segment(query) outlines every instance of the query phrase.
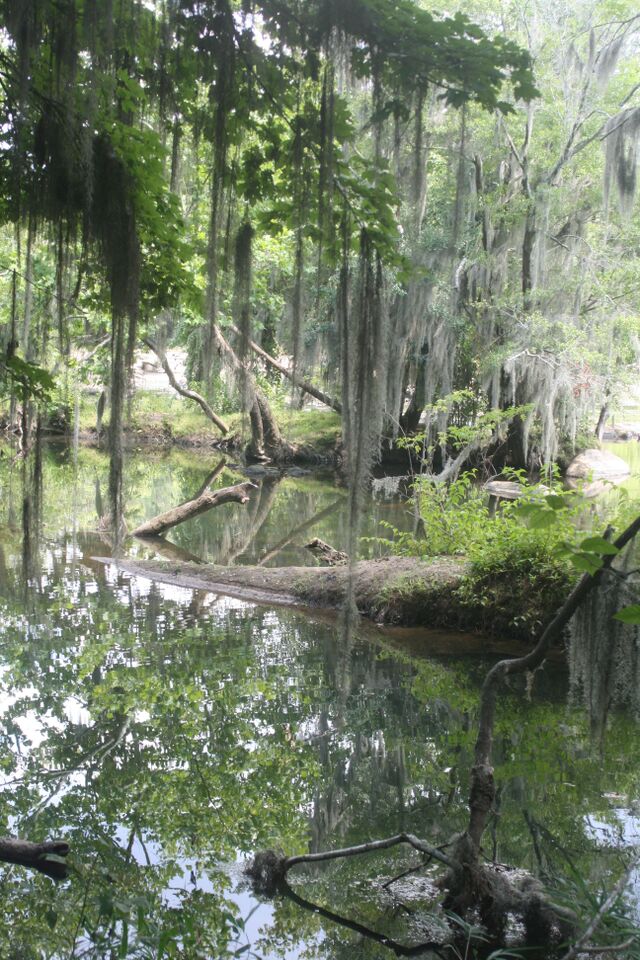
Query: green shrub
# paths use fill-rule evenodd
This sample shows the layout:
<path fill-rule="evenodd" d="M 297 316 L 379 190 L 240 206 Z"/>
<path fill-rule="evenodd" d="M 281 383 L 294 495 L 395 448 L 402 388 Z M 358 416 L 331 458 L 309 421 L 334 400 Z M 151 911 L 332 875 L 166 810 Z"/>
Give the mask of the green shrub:
<path fill-rule="evenodd" d="M 494 518 L 489 515 L 487 494 L 477 483 L 475 474 L 471 471 L 449 484 L 438 483 L 429 478 L 419 478 L 414 487 L 420 518 L 418 534 L 410 534 L 393 529 L 392 553 L 427 558 L 441 555 L 464 556 L 469 562 L 469 572 L 456 592 L 457 599 L 470 610 L 470 623 L 487 633 L 499 634 L 501 629 L 524 637 L 535 633 L 547 618 L 564 600 L 579 570 L 596 569 L 606 548 L 600 538 L 585 539 L 594 522 L 592 509 L 576 492 L 564 491 L 556 478 L 550 490 L 528 482 L 521 474 L 510 473 L 502 478 L 521 482 L 523 493 L 521 500 L 504 502 Z"/>

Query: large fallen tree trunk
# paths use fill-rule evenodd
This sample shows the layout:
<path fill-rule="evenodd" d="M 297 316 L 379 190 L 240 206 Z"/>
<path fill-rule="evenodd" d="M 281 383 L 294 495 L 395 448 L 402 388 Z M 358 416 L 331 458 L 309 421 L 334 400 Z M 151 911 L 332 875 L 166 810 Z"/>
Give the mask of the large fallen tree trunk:
<path fill-rule="evenodd" d="M 67 842 L 60 840 L 37 843 L 24 840 L 0 837 L 0 861 L 27 867 L 35 870 L 57 880 L 65 879 L 68 874 L 68 867 L 63 858 L 69 854 L 69 846 Z"/>
<path fill-rule="evenodd" d="M 467 569 L 465 564 L 450 558 L 439 558 L 427 564 L 418 559 L 399 557 L 332 567 L 311 567 L 219 566 L 210 564 L 170 563 L 155 560 L 133 561 L 101 557 L 93 557 L 101 562 L 112 563 L 125 572 L 157 581 L 273 605 L 301 605 L 336 610 L 341 609 L 348 597 L 352 597 L 360 613 L 379 622 L 408 625 L 462 627 L 457 617 L 466 617 L 464 625 L 468 625 L 474 617 L 473 611 L 464 610 L 455 594 Z M 500 641 L 498 649 L 513 650 L 513 644 Z M 447 637 L 448 648 L 453 641 Z"/>
<path fill-rule="evenodd" d="M 214 412 L 204 397 L 195 391 L 181 386 L 177 380 L 169 364 L 165 353 L 161 347 L 148 338 L 144 338 L 143 342 L 158 358 L 167 377 L 173 389 L 186 399 L 192 400 L 199 405 L 209 420 L 216 425 L 223 435 L 227 435 L 229 431 L 227 424 Z"/>
<path fill-rule="evenodd" d="M 287 378 L 298 388 L 303 392 L 311 396 L 332 409 L 339 414 L 343 413 L 341 403 L 328 395 L 307 381 L 301 378 L 291 370 L 286 367 L 269 354 L 254 341 L 249 338 L 248 343 L 249 348 L 267 364 Z M 229 325 L 239 337 L 240 333 L 234 325 Z"/>
<path fill-rule="evenodd" d="M 206 491 L 198 497 L 161 514 L 142 524 L 133 531 L 132 535 L 140 538 L 158 536 L 163 534 L 171 528 L 222 504 L 230 502 L 246 503 L 249 499 L 249 490 L 256 489 L 256 485 L 248 481 L 233 486 L 214 491 Z"/>

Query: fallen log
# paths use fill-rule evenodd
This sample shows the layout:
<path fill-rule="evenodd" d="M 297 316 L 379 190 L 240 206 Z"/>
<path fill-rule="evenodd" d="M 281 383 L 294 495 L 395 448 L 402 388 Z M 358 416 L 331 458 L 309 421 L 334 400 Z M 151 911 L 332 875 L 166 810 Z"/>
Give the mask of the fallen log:
<path fill-rule="evenodd" d="M 312 606 L 327 609 L 340 609 L 348 597 L 352 597 L 361 613 L 379 622 L 429 626 L 467 626 L 455 622 L 461 606 L 456 606 L 455 593 L 467 568 L 465 564 L 453 559 L 443 558 L 426 563 L 418 559 L 398 557 L 325 568 L 311 567 L 220 566 L 211 564 L 171 563 L 159 561 L 133 561 L 102 557 L 93 557 L 98 561 L 115 565 L 124 572 L 179 586 L 228 595 L 254 602 L 279 605 Z"/>
<path fill-rule="evenodd" d="M 256 485 L 247 481 L 233 486 L 214 491 L 206 491 L 198 497 L 161 514 L 143 523 L 132 532 L 132 536 L 143 538 L 161 535 L 171 528 L 222 504 L 230 502 L 246 503 L 249 499 L 249 490 L 256 489 Z"/>
<path fill-rule="evenodd" d="M 206 563 L 129 560 L 93 555 L 90 562 L 112 565 L 127 574 L 177 586 L 233 597 L 250 602 L 272 606 L 282 605 L 316 609 L 315 617 L 335 619 L 347 599 L 354 602 L 359 613 L 380 625 L 425 627 L 434 630 L 427 644 L 434 653 L 451 653 L 454 648 L 463 654 L 480 649 L 507 655 L 518 655 L 530 647 L 530 631 L 522 626 L 522 620 L 506 622 L 497 601 L 494 626 L 494 611 L 484 595 L 476 601 L 461 595 L 459 589 L 470 567 L 458 558 L 438 557 L 427 561 L 409 557 L 389 557 L 333 567 L 302 566 L 272 567 L 257 565 L 222 566 Z M 423 636 L 403 636 L 402 643 L 421 653 L 427 642 Z M 527 585 L 527 596 L 513 595 L 516 608 L 530 614 L 531 590 Z"/>

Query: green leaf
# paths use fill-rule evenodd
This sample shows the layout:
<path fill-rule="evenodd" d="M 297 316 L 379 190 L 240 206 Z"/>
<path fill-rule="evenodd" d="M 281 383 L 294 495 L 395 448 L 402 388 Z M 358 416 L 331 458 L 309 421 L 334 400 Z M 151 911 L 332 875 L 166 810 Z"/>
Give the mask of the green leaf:
<path fill-rule="evenodd" d="M 599 536 L 595 536 L 587 538 L 578 545 L 582 551 L 598 554 L 602 556 L 615 556 L 619 551 L 612 543 Z"/>
<path fill-rule="evenodd" d="M 570 558 L 573 565 L 577 570 L 593 575 L 601 569 L 602 565 L 602 560 L 594 554 L 585 552 L 577 552 Z"/>
<path fill-rule="evenodd" d="M 545 504 L 553 510 L 568 509 L 569 505 L 567 497 L 556 494 L 550 494 L 545 497 Z"/>
<path fill-rule="evenodd" d="M 623 608 L 615 614 L 613 618 L 623 623 L 640 625 L 640 604 L 632 604 Z"/>
<path fill-rule="evenodd" d="M 540 509 L 532 513 L 530 518 L 529 525 L 531 529 L 546 529 L 556 524 L 557 520 L 554 511 L 541 508 Z"/>

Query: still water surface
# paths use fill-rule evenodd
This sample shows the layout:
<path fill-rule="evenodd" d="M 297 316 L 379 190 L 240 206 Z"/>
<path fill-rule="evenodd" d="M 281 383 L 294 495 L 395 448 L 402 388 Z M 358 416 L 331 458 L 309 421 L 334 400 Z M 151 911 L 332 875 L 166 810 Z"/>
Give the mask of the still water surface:
<path fill-rule="evenodd" d="M 71 844 L 74 874 L 63 886 L 17 868 L 3 868 L 0 958 L 143 957 L 374 958 L 393 955 L 384 945 L 295 902 L 256 900 L 242 879 L 242 864 L 254 851 L 271 847 L 292 853 L 350 844 L 407 830 L 441 844 L 464 825 L 478 686 L 491 656 L 464 638 L 455 638 L 455 658 L 442 635 L 412 636 L 411 656 L 403 652 L 396 636 L 370 627 L 346 637 L 338 622 L 283 609 L 277 610 L 130 577 L 92 559 L 112 552 L 98 521 L 106 491 L 107 461 L 93 450 L 49 449 L 43 462 L 43 527 L 25 552 L 21 529 L 22 467 L 3 467 L 0 523 L 1 830 L 32 839 L 65 836 Z M 568 862 L 596 888 L 620 870 L 620 847 L 637 842 L 640 829 L 639 737 L 633 716 L 612 716 L 602 754 L 590 742 L 582 709 L 567 703 L 567 675 L 559 661 L 537 675 L 531 699 L 515 685 L 501 703 L 496 752 L 501 807 L 486 852 L 501 861 L 566 873 Z M 193 555 L 213 563 L 312 564 L 303 544 L 316 535 L 340 548 L 346 545 L 346 497 L 330 476 L 307 475 L 260 480 L 250 504 L 224 506 L 173 531 L 174 557 Z M 401 851 L 301 873 L 296 889 L 303 898 L 409 946 L 430 938 L 441 921 L 424 919 L 424 904 L 437 899 L 429 870 L 384 886 L 418 861 L 414 854 Z M 131 457 L 126 480 L 129 526 L 193 495 L 214 464 L 193 454 L 143 454 Z M 365 535 L 389 536 L 380 521 L 411 529 L 411 511 L 382 488 L 368 506 Z M 149 555 L 149 548 L 130 543 L 129 555 Z M 363 544 L 367 556 L 384 551 L 384 544 Z M 229 469 L 220 484 L 239 480 Z"/>

